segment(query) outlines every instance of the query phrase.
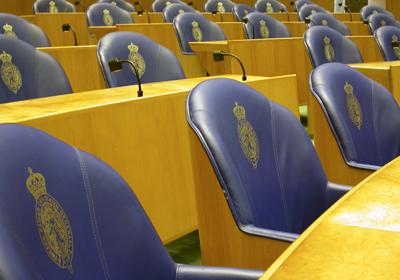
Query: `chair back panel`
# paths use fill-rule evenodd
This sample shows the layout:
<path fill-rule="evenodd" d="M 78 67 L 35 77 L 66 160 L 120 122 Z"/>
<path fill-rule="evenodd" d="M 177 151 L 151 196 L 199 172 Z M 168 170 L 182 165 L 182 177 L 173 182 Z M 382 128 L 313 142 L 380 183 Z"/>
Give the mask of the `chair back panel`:
<path fill-rule="evenodd" d="M 207 0 L 204 5 L 204 8 L 205 12 L 210 12 L 227 13 L 232 12 L 233 8 L 235 5 L 235 3 L 229 0 Z"/>
<path fill-rule="evenodd" d="M 394 18 L 392 16 L 385 13 L 380 13 L 378 14 L 373 14 L 369 16 L 369 27 L 371 34 L 373 34 L 380 28 L 384 26 L 393 26 L 399 28 L 400 28 L 400 23 Z"/>
<path fill-rule="evenodd" d="M 52 13 L 71 12 L 76 12 L 76 9 L 74 5 L 69 2 L 65 0 L 37 0 L 33 5 L 33 12 L 36 13 Z"/>
<path fill-rule="evenodd" d="M 318 13 L 327 13 L 327 11 L 321 7 L 317 5 L 311 4 L 306 4 L 308 5 L 303 5 L 299 12 L 298 13 L 300 21 L 304 21 L 310 17 L 312 15 Z"/>
<path fill-rule="evenodd" d="M 369 20 L 369 16 L 374 14 L 383 13 L 393 16 L 389 11 L 387 11 L 382 7 L 378 5 L 368 5 L 363 7 L 362 7 L 360 11 L 361 20 L 363 21 L 367 21 Z"/>
<path fill-rule="evenodd" d="M 117 6 L 122 9 L 130 13 L 134 12 L 135 10 L 134 6 L 130 3 L 124 0 L 100 0 L 97 2 L 102 3 L 110 3 Z"/>
<path fill-rule="evenodd" d="M 254 8 L 244 4 L 236 4 L 232 10 L 235 17 L 238 22 L 239 22 L 243 21 L 243 17 L 244 18 L 250 13 L 255 11 L 255 9 Z"/>
<path fill-rule="evenodd" d="M 308 0 L 296 0 L 294 4 L 295 7 L 297 12 L 299 12 L 303 5 L 311 5 L 309 4 L 313 5 L 314 3 L 312 1 Z"/>
<path fill-rule="evenodd" d="M 386 62 L 387 61 L 400 60 L 400 28 L 392 26 L 384 26 L 375 31 L 374 36 L 376 40 L 382 54 Z M 394 43 L 397 45 L 392 45 Z"/>
<path fill-rule="evenodd" d="M 169 5 L 164 9 L 163 13 L 165 21 L 166 22 L 170 22 L 172 23 L 175 17 L 182 13 L 194 12 L 198 12 L 195 9 L 188 5 L 181 3 L 174 3 L 170 5 Z"/>
<path fill-rule="evenodd" d="M 258 0 L 255 4 L 255 9 L 258 11 L 262 13 L 274 13 L 283 12 L 287 12 L 287 7 L 283 4 L 280 2 L 276 0 Z"/>
<path fill-rule="evenodd" d="M 347 25 L 338 20 L 332 15 L 328 13 L 317 13 L 312 15 L 308 18 L 310 19 L 309 27 L 316 26 L 327 26 L 337 31 L 343 35 L 346 36 L 350 36 L 351 34 L 350 30 Z"/>
<path fill-rule="evenodd" d="M 164 9 L 169 5 L 175 3 L 183 4 L 185 5 L 187 4 L 179 0 L 155 0 L 152 4 L 152 11 L 155 12 L 163 12 Z"/>
<path fill-rule="evenodd" d="M 112 26 L 118 24 L 128 24 L 133 23 L 133 19 L 129 13 L 123 9 L 110 3 L 95 3 L 90 6 L 87 11 L 88 26 Z"/>
<path fill-rule="evenodd" d="M 253 12 L 247 15 L 248 22 L 245 24 L 245 28 L 248 38 L 285 38 L 290 37 L 290 33 L 286 25 L 277 20 L 272 17 L 260 12 Z"/>

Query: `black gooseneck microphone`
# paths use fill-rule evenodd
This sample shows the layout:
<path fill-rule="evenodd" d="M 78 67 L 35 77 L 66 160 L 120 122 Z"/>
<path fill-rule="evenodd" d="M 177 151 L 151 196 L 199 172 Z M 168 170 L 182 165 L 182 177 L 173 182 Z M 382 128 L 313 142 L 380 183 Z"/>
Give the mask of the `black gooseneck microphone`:
<path fill-rule="evenodd" d="M 253 24 L 251 23 L 247 17 L 243 17 L 241 21 L 245 24 L 250 24 L 252 29 L 252 38 L 250 39 L 256 39 L 255 36 L 256 38 L 255 33 L 255 28 Z M 247 28 L 245 28 L 246 30 L 247 32 Z"/>
<path fill-rule="evenodd" d="M 214 14 L 214 16 L 218 14 L 220 15 L 220 22 L 223 22 L 223 18 L 222 13 L 220 13 L 217 11 L 212 11 L 213 12 L 211 12 L 213 16 Z"/>
<path fill-rule="evenodd" d="M 397 49 L 400 45 L 400 42 L 395 40 L 392 40 L 391 44 L 392 48 L 396 48 L 397 46 Z"/>
<path fill-rule="evenodd" d="M 111 71 L 112 72 L 117 72 L 122 70 L 122 65 L 125 63 L 129 64 L 133 69 L 136 77 L 138 88 L 137 95 L 138 97 L 142 97 L 143 96 L 143 92 L 141 86 L 141 80 L 138 72 L 135 66 L 131 61 L 127 60 L 119 60 L 118 58 L 114 58 L 109 61 L 108 64 Z"/>
<path fill-rule="evenodd" d="M 229 56 L 235 58 L 239 63 L 241 67 L 242 71 L 242 81 L 246 81 L 247 79 L 246 72 L 245 74 L 245 69 L 239 57 L 231 53 L 222 51 L 223 50 L 218 50 L 220 51 L 214 51 L 213 54 L 213 60 L 216 61 L 222 61 L 224 60 L 224 56 Z"/>
<path fill-rule="evenodd" d="M 81 5 L 83 9 L 83 12 L 86 13 L 86 7 L 83 1 L 79 0 L 75 0 L 74 3 L 74 5 L 78 7 L 79 6 Z"/>
<path fill-rule="evenodd" d="M 76 34 L 74 30 L 70 24 L 67 23 L 62 25 L 62 31 L 65 32 L 72 32 L 74 37 L 74 46 L 78 46 L 77 38 Z"/>
<path fill-rule="evenodd" d="M 144 10 L 142 5 L 140 1 L 135 1 L 134 3 L 135 11 L 137 6 L 138 7 L 141 9 L 137 11 L 138 16 L 143 16 L 141 15 L 146 14 L 148 22 L 149 23 L 151 23 L 150 17 L 148 13 Z"/>
<path fill-rule="evenodd" d="M 287 17 L 287 21 L 290 21 L 289 13 L 288 12 L 286 8 L 287 7 L 283 5 L 285 4 L 281 4 L 281 8 L 280 11 L 281 13 L 285 13 Z"/>
<path fill-rule="evenodd" d="M 294 1 L 291 1 L 290 4 L 291 5 L 294 12 L 296 12 L 295 4 Z"/>

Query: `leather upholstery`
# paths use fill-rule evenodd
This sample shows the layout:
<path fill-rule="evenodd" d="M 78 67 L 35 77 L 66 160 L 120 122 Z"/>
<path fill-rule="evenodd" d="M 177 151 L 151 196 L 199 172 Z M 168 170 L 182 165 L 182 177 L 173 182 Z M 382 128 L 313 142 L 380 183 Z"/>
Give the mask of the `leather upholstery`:
<path fill-rule="evenodd" d="M 362 22 L 363 21 L 368 21 L 370 15 L 378 13 L 383 13 L 393 16 L 390 12 L 385 10 L 385 9 L 378 5 L 368 5 L 361 8 L 360 13 Z"/>
<path fill-rule="evenodd" d="M 247 15 L 248 22 L 245 25 L 246 32 L 249 39 L 260 38 L 283 38 L 290 37 L 289 31 L 285 24 L 277 20 L 272 17 L 260 12 L 254 12 Z"/>
<path fill-rule="evenodd" d="M 87 13 L 88 25 L 91 26 L 110 26 L 118 24 L 128 24 L 133 23 L 132 17 L 128 12 L 121 8 L 110 3 L 95 3 L 88 7 Z"/>
<path fill-rule="evenodd" d="M 303 5 L 314 4 L 312 1 L 308 0 L 296 0 L 294 6 L 295 4 L 295 8 L 297 12 L 301 10 L 299 9 L 301 9 Z"/>
<path fill-rule="evenodd" d="M 337 31 L 329 27 L 323 26 L 314 26 L 305 31 L 304 38 L 306 48 L 310 56 L 312 64 L 314 68 L 322 64 L 332 62 L 337 62 L 349 64 L 350 63 L 362 63 L 363 61 L 360 53 L 356 45 L 352 41 L 341 34 Z"/>
<path fill-rule="evenodd" d="M 188 5 L 180 3 L 176 3 L 169 5 L 164 9 L 163 13 L 165 21 L 165 22 L 169 22 L 172 23 L 175 17 L 181 13 L 182 13 L 183 10 L 184 13 L 191 12 L 197 12 L 195 9 Z"/>
<path fill-rule="evenodd" d="M 187 4 L 179 0 L 155 0 L 152 4 L 152 11 L 155 12 L 163 12 L 164 8 L 169 5 L 174 3 L 178 3 L 186 5 Z"/>
<path fill-rule="evenodd" d="M 52 1 L 54 2 L 57 9 L 59 13 L 64 12 L 76 12 L 76 9 L 74 5 L 69 2 L 65 0 L 37 0 L 33 5 L 33 12 L 36 13 L 45 13 L 52 12 L 49 10 L 50 2 Z"/>
<path fill-rule="evenodd" d="M 321 7 L 317 5 L 309 4 L 311 5 L 303 5 L 301 9 L 300 9 L 298 13 L 300 21 L 304 21 L 308 18 L 313 14 L 320 13 L 327 13 L 327 11 Z"/>
<path fill-rule="evenodd" d="M 108 63 L 111 59 L 116 58 L 123 60 L 128 60 L 131 54 L 137 56 L 137 53 L 143 58 L 144 66 L 137 67 L 139 74 L 141 69 L 145 70 L 141 77 L 142 83 L 144 83 L 181 79 L 185 78 L 181 65 L 175 55 L 168 49 L 158 44 L 147 37 L 138 33 L 130 32 L 114 32 L 106 35 L 99 41 L 97 51 L 99 60 L 106 82 L 109 87 L 115 87 L 136 84 L 136 79 L 133 70 L 131 70 L 129 65 L 124 64 L 122 71 L 112 73 L 109 68 Z M 132 52 L 127 47 L 132 44 L 137 47 L 136 53 Z M 133 58 L 134 64 L 138 65 L 137 61 L 142 60 Z"/>
<path fill-rule="evenodd" d="M 166 251 L 153 227 L 136 197 L 126 182 L 108 165 L 91 155 L 66 144 L 47 134 L 31 127 L 3 123 L 0 127 L 0 151 L 2 158 L 0 165 L 0 252 L 0 272 L 3 279 L 13 280 L 22 279 L 55 279 L 59 280 L 72 279 L 119 279 L 174 280 L 185 279 L 189 280 L 206 279 L 258 279 L 262 272 L 217 268 L 198 268 L 176 265 Z"/>
<path fill-rule="evenodd" d="M 202 82 L 191 91 L 187 98 L 187 117 L 189 124 L 199 138 L 208 156 L 217 176 L 234 218 L 241 230 L 249 233 L 292 241 L 318 217 L 326 208 L 327 180 L 311 141 L 297 118 L 287 109 L 267 99 L 255 90 L 246 85 L 230 79 L 213 79 Z"/>
<path fill-rule="evenodd" d="M 285 12 L 287 12 L 287 7 L 283 4 L 280 2 L 276 0 L 257 0 L 255 4 L 255 9 L 260 12 L 265 13 L 271 13 L 271 12 L 277 13 L 281 12 L 282 8 L 284 11 Z M 272 8 L 272 11 L 268 8 L 268 6 Z"/>
<path fill-rule="evenodd" d="M 236 4 L 233 9 L 232 11 L 237 21 L 240 22 L 250 13 L 255 11 L 255 9 L 254 8 L 244 4 Z"/>
<path fill-rule="evenodd" d="M 376 40 L 383 57 L 384 57 L 385 61 L 400 60 L 400 46 L 398 47 L 393 47 L 392 44 L 393 41 L 397 41 L 400 45 L 400 28 L 399 28 L 392 26 L 384 26 L 375 31 L 374 35 L 375 39 Z M 393 40 L 396 39 L 398 40 Z"/>
<path fill-rule="evenodd" d="M 10 73 L 15 73 L 7 77 L 1 75 L 0 84 L 0 103 L 4 103 L 9 102 L 63 94 L 72 92 L 69 82 L 60 64 L 52 57 L 46 53 L 39 51 L 35 48 L 21 40 L 19 40 L 2 35 L 0 35 L 0 62 L 1 72 Z"/>
<path fill-rule="evenodd" d="M 221 12 L 219 6 L 222 5 L 224 10 L 223 12 L 232 12 L 235 3 L 229 0 L 207 0 L 204 5 L 204 8 L 205 12 Z"/>
<path fill-rule="evenodd" d="M 134 6 L 130 3 L 124 0 L 98 0 L 99 3 L 110 3 L 114 4 L 120 8 L 130 13 L 134 12 L 135 10 Z"/>
<path fill-rule="evenodd" d="M 349 66 L 337 63 L 330 63 L 316 68 L 310 75 L 310 86 L 313 94 L 323 109 L 345 160 L 350 166 L 373 169 L 383 165 L 396 157 L 400 154 L 400 110 L 391 93 L 385 88 Z"/>
<path fill-rule="evenodd" d="M 225 34 L 221 28 L 215 23 L 202 16 L 201 14 L 193 13 L 187 13 L 176 16 L 173 22 L 174 27 L 183 53 L 194 53 L 189 45 L 189 42 L 195 42 L 196 40 L 193 33 L 195 33 L 193 30 L 195 29 L 193 25 L 195 21 L 196 22 L 201 32 L 202 36 L 200 41 L 217 41 L 226 40 Z"/>
<path fill-rule="evenodd" d="M 327 26 L 339 32 L 343 35 L 345 36 L 349 36 L 352 34 L 347 26 L 347 25 L 338 20 L 332 15 L 328 13 L 317 13 L 315 14 L 310 16 L 309 18 L 310 20 L 309 27 L 316 26 Z"/>
<path fill-rule="evenodd" d="M 371 34 L 375 34 L 373 33 L 381 27 L 384 26 L 393 26 L 399 28 L 400 28 L 400 23 L 394 18 L 390 15 L 384 13 L 380 13 L 378 14 L 373 14 L 369 16 L 369 27 Z"/>
<path fill-rule="evenodd" d="M 20 17 L 10 14 L 0 13 L 0 29 L 1 29 L 0 33 L 4 35 L 12 37 L 14 36 L 19 39 L 22 40 L 35 47 L 49 47 L 50 45 L 49 41 L 46 35 L 41 28 L 25 20 Z M 11 29 L 6 25 L 10 25 L 12 29 Z"/>

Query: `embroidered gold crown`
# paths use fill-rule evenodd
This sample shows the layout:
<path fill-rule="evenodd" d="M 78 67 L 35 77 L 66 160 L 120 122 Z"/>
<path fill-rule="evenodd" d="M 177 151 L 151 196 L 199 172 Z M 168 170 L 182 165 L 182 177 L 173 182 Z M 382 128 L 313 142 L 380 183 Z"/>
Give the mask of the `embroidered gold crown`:
<path fill-rule="evenodd" d="M 55 2 L 54 1 L 50 1 L 49 4 L 51 6 L 55 6 Z"/>
<path fill-rule="evenodd" d="M 350 84 L 346 81 L 344 86 L 344 90 L 346 94 L 350 95 L 353 94 L 353 88 L 351 84 Z"/>
<path fill-rule="evenodd" d="M 267 2 L 269 3 L 266 3 L 266 6 L 271 7 L 272 6 L 271 3 Z"/>
<path fill-rule="evenodd" d="M 117 3 L 114 1 L 112 1 L 111 4 L 115 6 L 117 6 Z"/>
<path fill-rule="evenodd" d="M 4 63 L 11 63 L 12 59 L 12 56 L 4 51 L 0 54 L 0 60 Z"/>
<path fill-rule="evenodd" d="M 105 9 L 103 11 L 104 16 L 105 15 L 109 15 L 110 14 L 109 10 Z"/>
<path fill-rule="evenodd" d="M 330 38 L 326 36 L 323 38 L 324 43 L 326 44 L 330 44 Z"/>
<path fill-rule="evenodd" d="M 219 6 L 223 6 L 223 3 L 222 2 L 218 2 L 217 5 Z"/>
<path fill-rule="evenodd" d="M 244 120 L 246 116 L 245 108 L 242 106 L 241 106 L 236 102 L 235 101 L 235 105 L 233 109 L 233 112 L 238 120 Z"/>
<path fill-rule="evenodd" d="M 139 49 L 137 45 L 134 45 L 132 42 L 129 46 L 128 44 L 128 48 L 130 52 L 138 52 L 138 48 Z"/>
<path fill-rule="evenodd" d="M 397 35 L 393 35 L 392 38 L 393 43 L 394 42 L 398 42 L 398 36 Z"/>
<path fill-rule="evenodd" d="M 263 20 L 261 20 L 259 21 L 260 25 L 266 25 L 266 22 Z"/>
<path fill-rule="evenodd" d="M 199 25 L 197 21 L 193 21 L 192 24 L 193 27 L 198 27 L 198 25 Z"/>
<path fill-rule="evenodd" d="M 10 25 L 6 23 L 7 24 L 3 25 L 3 27 L 4 31 L 8 32 L 12 32 L 13 27 Z"/>
<path fill-rule="evenodd" d="M 325 26 L 329 25 L 328 24 L 327 20 L 323 19 L 325 20 L 322 20 L 322 24 Z"/>
<path fill-rule="evenodd" d="M 26 186 L 28 190 L 33 196 L 36 200 L 41 196 L 47 193 L 45 179 L 43 175 L 39 173 L 34 173 L 30 167 L 28 168 L 29 176 L 26 181 Z"/>
<path fill-rule="evenodd" d="M 184 14 L 186 12 L 182 9 L 179 9 L 178 13 L 180 14 Z"/>

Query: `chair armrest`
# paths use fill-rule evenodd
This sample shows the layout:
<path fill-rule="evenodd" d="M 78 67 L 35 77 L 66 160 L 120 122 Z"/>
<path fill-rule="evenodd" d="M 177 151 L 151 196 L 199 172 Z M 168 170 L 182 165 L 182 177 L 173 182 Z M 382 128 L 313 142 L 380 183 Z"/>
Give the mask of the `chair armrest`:
<path fill-rule="evenodd" d="M 176 280 L 230 280 L 254 280 L 259 279 L 262 275 L 264 271 L 228 268 L 218 267 L 197 266 L 185 265 L 177 265 L 176 274 Z"/>
<path fill-rule="evenodd" d="M 344 185 L 337 184 L 329 182 L 328 181 L 326 195 L 327 195 L 326 199 L 327 203 L 326 208 L 328 208 L 332 205 L 347 192 L 352 189 L 352 187 Z"/>

